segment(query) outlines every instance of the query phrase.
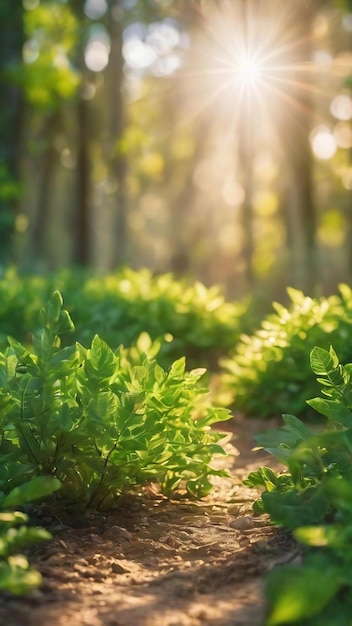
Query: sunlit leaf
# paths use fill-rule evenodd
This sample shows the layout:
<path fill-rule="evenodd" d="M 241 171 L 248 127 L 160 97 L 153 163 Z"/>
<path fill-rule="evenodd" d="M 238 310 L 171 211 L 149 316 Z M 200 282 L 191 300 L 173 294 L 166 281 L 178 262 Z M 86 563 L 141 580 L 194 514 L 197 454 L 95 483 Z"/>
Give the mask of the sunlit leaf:
<path fill-rule="evenodd" d="M 61 482 L 55 478 L 47 476 L 38 476 L 14 489 L 3 499 L 1 504 L 3 508 L 7 507 L 18 506 L 30 502 L 45 498 L 61 488 Z"/>
<path fill-rule="evenodd" d="M 328 351 L 323 349 L 319 347 L 314 347 L 310 355 L 310 361 L 311 367 L 314 373 L 318 375 L 328 375 L 337 365 L 332 355 Z"/>
<path fill-rule="evenodd" d="M 300 568 L 288 567 L 278 569 L 271 573 L 268 579 L 266 588 L 271 607 L 269 617 L 267 622 L 268 626 L 277 626 L 285 624 L 291 624 L 312 616 L 322 611 L 329 602 L 335 595 L 340 585 L 337 572 L 334 568 L 328 569 L 313 567 Z"/>

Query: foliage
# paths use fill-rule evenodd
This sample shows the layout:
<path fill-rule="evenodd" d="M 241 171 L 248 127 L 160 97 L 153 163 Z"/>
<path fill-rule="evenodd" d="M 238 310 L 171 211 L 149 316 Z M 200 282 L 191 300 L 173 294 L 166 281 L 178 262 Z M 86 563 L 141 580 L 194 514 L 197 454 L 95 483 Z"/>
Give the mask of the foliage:
<path fill-rule="evenodd" d="M 78 73 L 72 66 L 69 57 L 77 44 L 77 35 L 78 25 L 69 7 L 55 3 L 47 4 L 39 3 L 36 7 L 26 11 L 24 16 L 25 28 L 27 39 L 24 50 L 24 57 L 25 65 L 20 71 L 19 81 L 23 84 L 28 102 L 39 110 L 49 112 L 58 108 L 61 103 L 76 95 L 80 80 Z"/>
<path fill-rule="evenodd" d="M 14 488 L 6 496 L 4 491 L 0 491 L 0 590 L 6 590 L 16 594 L 24 593 L 38 586 L 41 582 L 41 576 L 39 572 L 31 568 L 26 557 L 17 551 L 33 543 L 50 539 L 51 535 L 44 529 L 27 525 L 28 515 L 21 511 L 13 510 L 13 507 L 18 507 L 30 502 L 47 497 L 60 487 L 60 483 L 56 478 L 39 476 Z M 3 472 L 0 483 L 0 489 L 6 489 L 8 477 L 11 470 L 7 462 L 7 454 L 0 452 L 1 465 Z"/>
<path fill-rule="evenodd" d="M 288 472 L 277 474 L 268 468 L 263 468 L 249 475 L 246 485 L 265 487 L 261 497 L 254 505 L 256 511 L 268 513 L 275 524 L 281 524 L 292 530 L 295 537 L 305 547 L 301 564 L 285 566 L 275 570 L 269 575 L 266 588 L 271 610 L 267 624 L 273 626 L 288 624 L 298 624 L 306 626 L 327 626 L 332 623 L 343 626 L 350 623 L 351 607 L 350 601 L 352 554 L 351 544 L 352 530 L 352 493 L 351 489 L 352 471 L 352 363 L 342 366 L 332 346 L 328 351 L 316 346 L 311 352 L 310 361 L 312 369 L 322 387 L 322 396 L 309 401 L 310 405 L 327 419 L 325 429 L 312 429 L 293 416 L 285 415 L 283 428 L 257 436 L 258 444 L 272 454 L 288 468 Z"/>
<path fill-rule="evenodd" d="M 59 335 L 74 328 L 68 312 L 62 309 L 62 296 L 57 291 L 40 312 L 41 328 L 34 334 L 33 349 L 28 349 L 13 338 L 9 338 L 9 347 L 0 356 L 0 395 L 2 440 L 0 452 L 7 455 L 8 473 L 7 487 L 39 475 L 53 476 L 62 482 L 61 497 L 72 500 L 77 506 L 110 507 L 121 492 L 150 480 L 159 482 L 164 492 L 171 492 L 184 480 L 187 491 L 198 498 L 211 490 L 210 476 L 224 474 L 209 465 L 213 455 L 225 452 L 217 442 L 224 436 L 209 429 L 212 423 L 229 418 L 228 410 L 213 408 L 206 398 L 207 390 L 197 384 L 205 370 L 185 371 L 185 358 L 180 358 L 165 372 L 152 356 L 158 352 L 158 344 L 153 344 L 147 335 L 142 335 L 134 346 L 126 349 L 121 346 L 115 352 L 96 334 L 88 349 L 77 343 L 61 348 Z"/>
<path fill-rule="evenodd" d="M 308 356 L 310 350 L 317 344 L 327 349 L 332 343 L 339 353 L 342 362 L 348 362 L 352 357 L 352 290 L 346 285 L 340 285 L 340 295 L 336 295 L 314 299 L 306 296 L 300 291 L 291 288 L 287 289 L 291 302 L 287 308 L 277 302 L 273 304 L 275 312 L 270 314 L 262 321 L 261 328 L 251 336 L 243 335 L 236 347 L 231 359 L 223 359 L 221 363 L 224 369 L 223 380 L 225 386 L 232 392 L 234 406 L 249 415 L 266 417 L 279 414 L 284 410 L 289 410 L 300 415 L 313 414 L 307 407 L 305 399 L 318 393 L 318 386 L 311 374 Z"/>
<path fill-rule="evenodd" d="M 163 344 L 160 355 L 166 363 L 173 359 L 184 355 L 198 365 L 215 365 L 220 355 L 229 351 L 239 338 L 241 328 L 248 301 L 237 303 L 226 302 L 218 286 L 207 288 L 200 282 L 191 284 L 187 281 L 175 280 L 171 274 L 155 276 L 147 269 L 136 272 L 126 269 L 117 274 L 102 278 L 91 278 L 86 281 L 82 294 L 84 306 L 72 297 L 72 312 L 80 327 L 85 329 L 85 337 L 80 332 L 79 337 L 82 341 L 87 338 L 87 329 L 93 329 L 101 334 L 105 340 L 116 346 L 122 343 L 129 345 L 142 331 L 146 331 L 154 339 L 169 334 L 173 340 Z M 89 311 L 89 319 L 84 318 Z"/>
<path fill-rule="evenodd" d="M 41 500 L 60 489 L 58 499 L 81 509 L 85 507 L 110 508 L 120 493 L 148 481 L 157 481 L 165 493 L 172 493 L 182 482 L 190 495 L 201 497 L 211 490 L 211 477 L 228 475 L 224 470 L 216 470 L 210 464 L 214 454 L 226 454 L 219 442 L 223 435 L 210 429 L 212 423 L 229 418 L 228 410 L 212 408 L 207 398 L 207 390 L 197 384 L 205 370 L 185 371 L 185 358 L 180 358 L 165 372 L 154 358 L 161 346 L 144 333 L 130 349 L 119 347 L 115 352 L 96 334 L 88 349 L 77 343 L 61 348 L 59 335 L 74 330 L 70 315 L 62 307 L 63 301 L 60 293 L 56 291 L 40 312 L 40 326 L 34 334 L 32 348 L 26 347 L 12 337 L 8 338 L 9 346 L 0 356 L 0 461 L 2 470 L 0 480 L 0 589 L 20 594 L 40 585 L 41 577 L 17 551 L 29 544 L 51 538 L 45 530 L 27 525 L 28 517 L 22 510 L 13 510 L 35 500 Z"/>
<path fill-rule="evenodd" d="M 177 1 L 101 2 L 46 0 L 36 1 L 16 2 L 24 22 L 24 44 L 19 47 L 18 62 L 14 64 L 6 51 L 20 29 L 12 19 L 11 2 L 4 2 L 0 10 L 4 20 L 2 60 L 5 70 L 3 82 L 10 94 L 16 84 L 24 93 L 23 115 L 24 129 L 17 123 L 4 125 L 17 128 L 11 151 L 21 182 L 15 189 L 17 179 L 3 162 L 6 197 L 17 198 L 20 190 L 19 220 L 9 230 L 15 234 L 11 257 L 25 263 L 35 260 L 43 267 L 56 267 L 75 258 L 77 231 L 83 236 L 84 229 L 77 229 L 78 206 L 76 191 L 87 183 L 91 210 L 86 215 L 89 222 L 91 261 L 105 267 L 115 265 L 116 228 L 113 207 L 119 206 L 128 217 L 129 228 L 126 233 L 128 260 L 136 266 L 172 267 L 181 247 L 186 266 L 209 283 L 220 279 L 232 289 L 243 284 L 245 247 L 241 224 L 243 175 L 236 137 L 241 137 L 241 118 L 236 132 L 228 133 L 230 117 L 216 115 L 218 107 L 226 102 L 226 83 L 220 91 L 198 80 L 205 74 L 212 50 L 209 46 L 204 68 L 197 66 L 197 53 L 212 3 L 186 3 Z M 291 227 L 290 238 L 286 239 L 287 215 L 278 199 L 282 185 L 285 194 L 291 150 L 286 151 L 285 165 L 274 142 L 257 132 L 254 158 L 266 152 L 272 165 L 255 168 L 252 184 L 253 208 L 252 238 L 254 255 L 246 263 L 254 268 L 256 287 L 279 281 L 295 266 L 304 237 L 305 221 L 297 220 L 298 238 Z M 317 188 L 323 178 L 329 190 L 317 194 L 322 199 L 315 236 L 324 259 L 326 250 L 333 260 L 328 277 L 324 276 L 324 288 L 331 289 L 331 280 L 346 266 L 348 254 L 340 254 L 349 219 L 343 211 L 343 195 L 349 187 L 348 144 L 341 148 L 341 140 L 334 160 L 319 160 L 318 165 Z M 331 56 L 338 54 L 333 42 L 339 40 L 339 51 L 348 48 L 348 32 L 343 25 L 342 13 L 351 3 L 347 0 L 315 3 L 316 19 L 326 22 Z M 127 172 L 125 184 L 120 184 L 110 161 L 117 154 Z M 332 76 L 329 101 L 340 91 L 345 90 L 344 77 Z M 236 38 L 236 18 L 232 11 L 222 16 L 232 38 Z M 308 3 L 300 2 L 290 20 L 293 32 L 304 15 L 303 9 Z M 116 63 L 122 68 L 122 89 L 112 89 L 117 80 Z M 317 98 L 317 116 L 326 117 L 326 104 Z M 128 54 L 129 43 L 134 40 L 142 56 Z M 88 52 L 95 49 L 98 63 L 92 71 Z M 278 15 L 265 9 L 275 31 Z M 314 35 L 314 46 L 321 47 L 319 28 Z M 222 155 L 224 143 L 219 136 L 233 138 Z M 46 207 L 47 220 L 42 218 L 37 205 Z M 331 229 L 331 205 L 338 220 Z M 296 135 L 294 143 L 298 154 L 303 151 Z M 91 167 L 80 167 L 85 153 Z M 337 20 L 329 20 L 331 6 L 336 11 Z M 38 229 L 47 246 L 38 245 Z M 118 45 L 116 30 L 121 30 L 122 45 Z M 198 109 L 200 115 L 188 115 L 187 111 Z M 309 79 L 320 81 L 318 70 Z M 290 121 L 286 119 L 285 134 L 290 132 Z M 2 136 L 1 154 L 7 154 Z M 185 78 L 198 75 L 196 82 Z M 264 235 L 255 237 L 256 229 Z"/>
<path fill-rule="evenodd" d="M 5 345 L 7 335 L 12 335 L 24 342 L 28 342 L 28 330 L 33 331 L 37 326 L 37 311 L 56 288 L 64 294 L 66 306 L 75 320 L 74 338 L 88 346 L 96 333 L 115 349 L 121 344 L 129 347 L 142 332 L 147 332 L 154 339 L 167 337 L 168 341 L 162 341 L 159 359 L 166 367 L 175 359 L 184 355 L 193 364 L 209 367 L 216 366 L 219 355 L 226 353 L 235 345 L 243 328 L 248 329 L 251 319 L 246 313 L 249 300 L 236 303 L 227 302 L 218 287 L 207 288 L 198 282 L 193 285 L 186 281 L 178 281 L 170 274 L 155 276 L 148 270 L 133 271 L 127 268 L 106 276 L 99 276 L 77 271 L 57 273 L 47 277 L 37 276 L 20 276 L 13 268 L 6 271 L 0 281 L 0 326 L 2 334 L 2 344 Z"/>

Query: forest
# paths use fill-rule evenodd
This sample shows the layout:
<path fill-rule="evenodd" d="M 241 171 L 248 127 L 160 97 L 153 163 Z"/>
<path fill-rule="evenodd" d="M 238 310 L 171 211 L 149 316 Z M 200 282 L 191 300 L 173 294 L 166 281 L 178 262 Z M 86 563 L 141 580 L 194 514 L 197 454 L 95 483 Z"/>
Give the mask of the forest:
<path fill-rule="evenodd" d="M 1 0 L 0 9 L 0 626 L 201 626 L 351 626 L 350 574 L 352 559 L 352 0 Z"/>
<path fill-rule="evenodd" d="M 352 177 L 351 22 L 349 2 L 308 1 L 280 4 L 274 0 L 226 2 L 220 0 L 56 1 L 26 0 L 22 3 L 2 2 L 1 19 L 2 112 L 0 134 L 1 174 L 1 264 L 14 263 L 26 271 L 46 271 L 72 264 L 104 271 L 127 265 L 135 269 L 146 266 L 156 273 L 169 271 L 199 279 L 206 284 L 222 284 L 230 297 L 240 297 L 254 290 L 281 298 L 288 284 L 316 295 L 333 292 L 339 282 L 350 280 L 351 200 Z"/>

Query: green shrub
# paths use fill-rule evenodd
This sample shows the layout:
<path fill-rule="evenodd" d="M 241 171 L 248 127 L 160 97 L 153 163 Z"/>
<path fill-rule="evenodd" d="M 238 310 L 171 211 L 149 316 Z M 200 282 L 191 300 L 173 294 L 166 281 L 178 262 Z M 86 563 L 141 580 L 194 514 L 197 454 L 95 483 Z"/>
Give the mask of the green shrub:
<path fill-rule="evenodd" d="M 211 477 L 228 475 L 226 471 L 215 469 L 210 465 L 214 454 L 226 454 L 219 441 L 224 435 L 210 429 L 212 423 L 231 417 L 226 409 L 215 408 L 209 403 L 208 391 L 197 384 L 205 370 L 185 371 L 185 358 L 177 359 L 166 372 L 154 359 L 161 346 L 145 333 L 128 349 L 121 346 L 114 352 L 98 335 L 94 336 L 88 349 L 77 343 L 61 347 L 59 335 L 75 331 L 68 312 L 62 309 L 62 296 L 56 291 L 40 312 L 40 326 L 33 335 L 33 347 L 24 346 L 14 338 L 8 338 L 9 346 L 0 355 L 0 589 L 22 594 L 39 585 L 42 579 L 18 550 L 32 543 L 50 538 L 46 530 L 27 525 L 29 515 L 16 508 L 59 492 L 52 504 L 71 503 L 79 509 L 90 507 L 97 509 L 112 507 L 120 494 L 146 482 L 157 481 L 164 492 L 171 493 L 182 483 L 191 496 L 202 497 L 212 488 Z"/>
<path fill-rule="evenodd" d="M 165 372 L 152 356 L 158 349 L 158 344 L 152 344 L 148 335 L 142 335 L 136 345 L 128 349 L 120 346 L 115 352 L 96 334 L 88 349 L 77 343 L 61 348 L 59 335 L 74 329 L 68 312 L 62 309 L 62 296 L 56 291 L 40 314 L 42 327 L 35 333 L 32 351 L 10 337 L 8 349 L 0 355 L 0 425 L 2 436 L 0 454 L 6 454 L 10 468 L 7 484 L 11 488 L 23 480 L 23 472 L 28 480 L 39 475 L 55 476 L 62 483 L 61 498 L 73 500 L 78 506 L 110 507 L 121 492 L 151 480 L 160 483 L 164 492 L 172 492 L 183 480 L 189 493 L 198 497 L 206 494 L 211 488 L 210 476 L 224 474 L 209 465 L 213 455 L 225 452 L 217 442 L 224 436 L 210 429 L 210 424 L 231 417 L 226 409 L 214 408 L 207 399 L 208 391 L 197 384 L 205 370 L 185 371 L 185 358 L 178 359 Z"/>
<path fill-rule="evenodd" d="M 126 269 L 118 274 L 101 278 L 91 278 L 87 280 L 79 297 L 72 305 L 72 311 L 78 330 L 78 339 L 84 343 L 91 340 L 90 329 L 97 333 L 111 345 L 116 347 L 121 343 L 127 346 L 134 342 L 141 332 L 145 331 L 154 339 L 167 335 L 171 341 L 163 342 L 159 357 L 165 365 L 185 354 L 192 365 L 215 366 L 220 355 L 226 353 L 234 346 L 240 335 L 240 324 L 247 306 L 247 302 L 235 303 L 226 302 L 218 286 L 207 288 L 199 282 L 191 284 L 185 281 L 177 281 L 169 274 L 154 277 L 148 269 L 137 272 Z M 81 301 L 82 296 L 85 304 L 83 308 Z"/>
<path fill-rule="evenodd" d="M 261 498 L 254 505 L 256 513 L 268 513 L 274 523 L 283 525 L 292 531 L 297 541 L 303 545 L 302 561 L 296 565 L 288 565 L 273 571 L 267 578 L 266 592 L 270 608 L 267 626 L 290 624 L 313 626 L 348 625 L 351 619 L 352 515 L 352 363 L 341 365 L 335 351 L 315 347 L 311 352 L 310 364 L 322 388 L 322 396 L 309 401 L 310 406 L 327 419 L 325 429 L 309 428 L 294 416 L 284 415 L 284 426 L 278 430 L 260 435 L 256 438 L 259 446 L 270 452 L 288 468 L 287 472 L 277 474 L 269 468 L 263 468 L 249 475 L 246 485 L 264 488 Z"/>
<path fill-rule="evenodd" d="M 13 268 L 6 271 L 0 281 L 0 344 L 5 348 L 7 335 L 15 336 L 20 342 L 29 343 L 28 333 L 38 328 L 37 312 L 55 290 L 59 290 L 63 295 L 66 307 L 75 321 L 74 338 L 87 347 L 96 333 L 114 349 L 122 344 L 127 347 L 133 344 L 142 332 L 146 332 L 154 339 L 167 337 L 162 343 L 158 358 L 161 365 L 168 366 L 177 358 L 186 355 L 189 364 L 198 366 L 217 367 L 219 356 L 227 353 L 234 347 L 241 333 L 250 329 L 253 315 L 247 311 L 250 305 L 249 298 L 238 303 L 226 301 L 219 287 L 206 288 L 203 284 L 177 280 L 170 274 L 155 276 L 148 270 L 134 271 L 127 268 L 110 275 L 98 276 L 85 272 L 67 270 L 46 276 L 20 276 Z M 73 339 L 65 334 L 62 339 L 64 345 Z"/>
<path fill-rule="evenodd" d="M 277 303 L 272 304 L 276 313 L 269 314 L 263 321 L 260 329 L 251 336 L 243 335 L 231 357 L 220 361 L 223 368 L 222 382 L 225 388 L 230 392 L 233 405 L 247 414 L 263 418 L 280 414 L 284 411 L 291 411 L 299 415 L 313 414 L 306 405 L 306 398 L 315 395 L 318 391 L 318 385 L 311 373 L 308 355 L 315 344 L 327 349 L 332 343 L 339 353 L 342 363 L 352 359 L 352 290 L 346 285 L 341 285 L 340 294 L 324 298 L 314 299 L 304 296 L 303 292 L 288 288 L 291 303 L 287 308 Z"/>

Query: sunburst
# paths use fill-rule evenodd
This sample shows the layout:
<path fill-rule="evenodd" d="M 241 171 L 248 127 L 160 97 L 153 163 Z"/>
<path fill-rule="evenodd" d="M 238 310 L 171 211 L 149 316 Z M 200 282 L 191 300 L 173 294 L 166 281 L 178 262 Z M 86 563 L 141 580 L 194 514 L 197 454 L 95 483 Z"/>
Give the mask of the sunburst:
<path fill-rule="evenodd" d="M 260 1 L 256 0 L 223 0 L 203 5 L 210 8 L 198 14 L 203 36 L 197 38 L 193 44 L 194 67 L 183 73 L 183 78 L 188 79 L 188 113 L 190 117 L 197 117 L 209 110 L 232 118 L 231 123 L 241 123 L 241 116 L 250 109 L 256 113 L 253 124 L 258 126 L 260 119 L 266 124 L 273 123 L 273 117 L 281 107 L 287 108 L 286 113 L 297 119 L 302 115 L 312 116 L 312 100 L 315 96 L 330 98 L 330 93 L 324 92 L 315 80 L 317 69 L 311 57 L 314 34 L 308 26 L 308 33 L 295 35 L 293 26 L 297 10 L 308 10 L 309 2 L 292 3 L 275 0 Z"/>

